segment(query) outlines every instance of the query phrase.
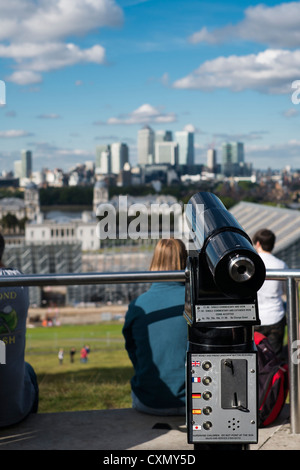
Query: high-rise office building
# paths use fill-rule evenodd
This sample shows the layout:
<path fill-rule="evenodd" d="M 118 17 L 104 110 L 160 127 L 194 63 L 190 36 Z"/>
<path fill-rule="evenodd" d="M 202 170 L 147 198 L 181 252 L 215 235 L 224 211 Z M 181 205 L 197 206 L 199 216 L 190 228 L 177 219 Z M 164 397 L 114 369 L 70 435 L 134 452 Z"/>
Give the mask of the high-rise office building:
<path fill-rule="evenodd" d="M 14 161 L 14 176 L 17 178 L 22 178 L 22 160 L 16 160 L 18 161 Z"/>
<path fill-rule="evenodd" d="M 155 150 L 154 145 L 155 139 L 155 135 L 153 130 L 149 126 L 145 126 L 140 130 L 138 132 L 138 139 L 137 143 L 138 151 L 138 163 L 140 166 L 144 166 L 148 164 L 152 164 L 154 162 L 155 154 L 154 156 Z"/>
<path fill-rule="evenodd" d="M 22 150 L 21 154 L 22 170 L 22 177 L 25 178 L 30 178 L 32 173 L 32 152 L 27 150 Z"/>
<path fill-rule="evenodd" d="M 171 142 L 173 139 L 172 135 L 172 131 L 169 131 L 159 130 L 155 132 L 155 143 L 158 142 Z"/>
<path fill-rule="evenodd" d="M 232 153 L 233 163 L 244 163 L 244 144 L 240 142 L 234 142 L 230 145 L 232 145 Z"/>
<path fill-rule="evenodd" d="M 207 152 L 207 167 L 210 171 L 214 172 L 216 171 L 217 161 L 216 150 L 212 148 L 209 148 Z"/>
<path fill-rule="evenodd" d="M 102 174 L 106 174 L 111 173 L 111 149 L 110 145 L 101 145 L 96 147 L 96 172 L 100 172 Z"/>
<path fill-rule="evenodd" d="M 129 162 L 129 153 L 127 144 L 119 142 L 118 142 L 111 144 L 111 172 L 118 175 L 123 168 L 125 164 Z"/>
<path fill-rule="evenodd" d="M 155 163 L 160 164 L 160 163 L 172 165 L 177 165 L 178 163 L 178 144 L 175 142 L 168 142 L 165 141 L 161 142 L 156 142 L 155 147 Z"/>
<path fill-rule="evenodd" d="M 244 144 L 240 142 L 236 142 L 226 143 L 226 142 L 222 144 L 222 171 L 224 175 L 231 176 L 238 176 L 242 167 L 244 163 Z"/>
<path fill-rule="evenodd" d="M 175 140 L 178 144 L 178 164 L 181 165 L 194 166 L 194 133 L 187 131 L 176 131 L 175 134 Z"/>

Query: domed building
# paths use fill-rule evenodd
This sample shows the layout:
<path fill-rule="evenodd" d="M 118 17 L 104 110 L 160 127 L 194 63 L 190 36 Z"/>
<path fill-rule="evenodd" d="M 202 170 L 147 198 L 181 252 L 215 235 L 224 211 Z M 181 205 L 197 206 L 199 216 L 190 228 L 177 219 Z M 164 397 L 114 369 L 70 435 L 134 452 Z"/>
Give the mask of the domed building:
<path fill-rule="evenodd" d="M 9 214 L 13 215 L 19 220 L 26 219 L 30 220 L 34 220 L 40 211 L 39 191 L 37 187 L 34 183 L 29 183 L 26 187 L 24 191 L 24 199 L 19 198 L 15 197 L 7 197 L 0 199 L 0 219 Z"/>

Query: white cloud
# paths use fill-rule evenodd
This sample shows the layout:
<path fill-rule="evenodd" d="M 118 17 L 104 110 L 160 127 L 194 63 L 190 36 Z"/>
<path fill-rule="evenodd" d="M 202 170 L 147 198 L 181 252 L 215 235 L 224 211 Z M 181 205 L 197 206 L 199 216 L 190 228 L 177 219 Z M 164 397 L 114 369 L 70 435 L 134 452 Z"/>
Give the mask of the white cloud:
<path fill-rule="evenodd" d="M 15 111 L 11 110 L 12 111 L 7 111 L 5 114 L 6 117 L 10 117 L 12 118 L 17 116 L 15 115 L 17 115 Z"/>
<path fill-rule="evenodd" d="M 10 0 L 9 5 L 1 2 L 0 7 L 1 27 L 0 36 L 0 40 L 7 40 L 15 42 L 42 42 L 55 41 L 71 36 L 81 36 L 91 31 L 96 30 L 102 27 L 112 27 L 121 26 L 123 19 L 123 15 L 121 10 L 114 0 Z"/>
<path fill-rule="evenodd" d="M 47 167 L 49 164 L 49 168 L 60 168 L 67 170 L 71 167 L 84 160 L 90 160 L 94 159 L 94 150 L 85 149 L 83 148 L 61 147 L 45 141 L 32 141 L 28 142 L 28 146 L 32 151 L 34 161 L 33 165 L 35 171 Z M 19 158 L 19 151 L 16 151 L 14 155 L 12 153 L 5 155 L 3 151 L 0 154 L 6 158 L 7 162 L 7 168 L 11 165 L 11 161 Z"/>
<path fill-rule="evenodd" d="M 248 40 L 268 45 L 270 47 L 277 47 L 281 48 L 290 47 L 300 47 L 300 31 L 299 26 L 300 6 L 300 2 L 287 2 L 271 7 L 262 4 L 252 7 L 247 8 L 245 11 L 245 18 L 240 22 L 235 25 L 229 25 L 209 31 L 205 26 L 199 31 L 190 36 L 189 40 L 193 43 L 206 42 L 215 44 L 237 38 L 238 39 Z"/>
<path fill-rule="evenodd" d="M 245 142 L 251 142 L 257 140 L 261 140 L 268 132 L 266 131 L 261 130 L 257 131 L 251 131 L 247 133 L 214 133 L 213 136 L 214 142 L 216 139 L 221 143 L 225 141 L 230 142 L 234 141 Z"/>
<path fill-rule="evenodd" d="M 38 116 L 36 116 L 40 119 L 59 119 L 61 116 L 59 114 L 51 113 L 49 114 L 42 114 Z"/>
<path fill-rule="evenodd" d="M 186 125 L 185 125 L 183 130 L 187 132 L 195 133 L 196 131 L 196 129 L 194 125 L 192 124 L 188 124 Z"/>
<path fill-rule="evenodd" d="M 295 108 L 291 108 L 283 112 L 283 116 L 284 116 L 288 118 L 294 117 L 299 115 L 299 111 L 294 107 Z"/>
<path fill-rule="evenodd" d="M 272 165 L 272 169 L 278 168 L 282 168 L 285 162 L 295 168 L 299 168 L 300 145 L 300 141 L 295 139 L 291 139 L 290 141 L 273 144 L 255 145 L 251 144 L 247 144 L 245 148 L 246 158 L 248 162 L 253 162 L 256 168 L 267 168 Z"/>
<path fill-rule="evenodd" d="M 17 130 L 14 129 L 10 130 L 0 131 L 0 138 L 11 138 L 22 137 L 26 137 L 32 135 L 32 134 L 24 130 Z"/>
<path fill-rule="evenodd" d="M 69 37 L 82 36 L 103 27 L 113 27 L 120 26 L 124 18 L 121 10 L 114 0 L 67 0 L 10 0 L 9 4 L 0 1 L 0 16 L 1 20 L 0 41 L 0 58 L 9 58 L 15 61 L 15 72 L 10 75 L 7 80 L 23 85 L 31 83 L 38 83 L 42 81 L 42 73 L 80 63 L 89 62 L 99 64 L 105 63 L 105 50 L 99 43 L 85 50 L 73 43 L 63 41 Z"/>
<path fill-rule="evenodd" d="M 277 94 L 291 93 L 291 85 L 294 80 L 300 76 L 300 50 L 291 51 L 283 50 L 268 49 L 257 54 L 251 54 L 243 56 L 238 56 L 234 55 L 227 57 L 219 57 L 215 59 L 204 62 L 201 66 L 190 74 L 172 83 L 174 88 L 191 89 L 197 89 L 208 91 L 227 88 L 235 92 L 251 89 L 264 93 Z"/>
<path fill-rule="evenodd" d="M 175 113 L 163 113 L 160 109 L 153 106 L 149 104 L 144 104 L 132 112 L 128 114 L 117 117 L 112 117 L 108 119 L 107 124 L 113 125 L 118 124 L 124 124 L 128 125 L 135 124 L 140 124 L 161 123 L 159 124 L 174 122 L 176 121 L 176 117 Z"/>
<path fill-rule="evenodd" d="M 94 155 L 94 153 L 88 150 L 84 149 L 58 149 L 57 152 L 56 152 L 59 157 L 59 155 L 66 156 L 78 156 L 87 158 L 88 157 L 93 157 Z"/>
<path fill-rule="evenodd" d="M 76 64 L 82 62 L 86 62 L 103 63 L 105 59 L 105 51 L 103 47 L 99 45 L 96 45 L 88 49 L 83 50 L 72 43 L 44 43 L 40 44 L 30 43 L 24 44 L 13 44 L 9 46 L 0 45 L 0 57 L 8 58 L 12 58 L 21 63 L 19 65 L 20 68 L 28 69 L 32 72 L 42 72 Z"/>
<path fill-rule="evenodd" d="M 42 82 L 42 76 L 39 74 L 29 70 L 21 70 L 15 72 L 9 76 L 5 77 L 6 81 L 12 82 L 17 84 L 20 85 L 24 85 L 40 83 Z"/>
<path fill-rule="evenodd" d="M 11 75 L 6 77 L 6 80 L 22 85 L 37 83 L 42 82 L 42 77 L 41 73 L 52 70 L 59 69 L 64 67 L 86 62 L 101 64 L 105 63 L 105 50 L 100 44 L 84 50 L 71 43 L 67 44 L 61 43 L 52 43 L 40 44 L 28 43 L 26 44 L 13 44 L 9 46 L 0 45 L 0 57 L 10 58 L 14 59 L 18 64 L 19 70 L 15 72 Z"/>

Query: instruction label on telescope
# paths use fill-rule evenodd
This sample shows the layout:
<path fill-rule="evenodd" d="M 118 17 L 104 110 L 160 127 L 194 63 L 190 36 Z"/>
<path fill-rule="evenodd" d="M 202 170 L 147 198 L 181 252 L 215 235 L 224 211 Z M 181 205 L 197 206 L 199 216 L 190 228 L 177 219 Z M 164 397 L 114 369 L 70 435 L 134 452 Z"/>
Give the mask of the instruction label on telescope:
<path fill-rule="evenodd" d="M 217 322 L 240 321 L 252 321 L 256 319 L 256 309 L 255 304 L 225 304 L 223 305 L 218 304 L 214 305 L 195 305 L 196 322 Z"/>

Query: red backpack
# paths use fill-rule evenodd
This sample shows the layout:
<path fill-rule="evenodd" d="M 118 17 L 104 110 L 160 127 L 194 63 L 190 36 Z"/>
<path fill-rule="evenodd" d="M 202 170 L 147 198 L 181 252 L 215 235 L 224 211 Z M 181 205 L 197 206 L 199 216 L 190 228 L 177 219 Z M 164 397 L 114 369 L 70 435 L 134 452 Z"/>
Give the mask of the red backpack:
<path fill-rule="evenodd" d="M 268 340 L 265 336 L 258 332 L 254 332 L 254 340 L 257 349 L 258 363 L 258 382 L 259 418 L 260 420 L 259 427 L 266 427 L 274 421 L 280 413 L 285 403 L 289 388 L 289 378 L 288 365 L 285 363 L 282 364 L 272 349 Z"/>

